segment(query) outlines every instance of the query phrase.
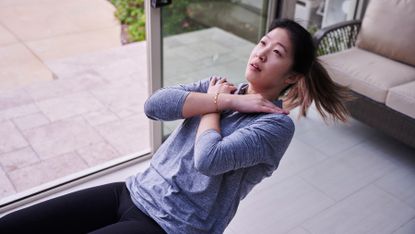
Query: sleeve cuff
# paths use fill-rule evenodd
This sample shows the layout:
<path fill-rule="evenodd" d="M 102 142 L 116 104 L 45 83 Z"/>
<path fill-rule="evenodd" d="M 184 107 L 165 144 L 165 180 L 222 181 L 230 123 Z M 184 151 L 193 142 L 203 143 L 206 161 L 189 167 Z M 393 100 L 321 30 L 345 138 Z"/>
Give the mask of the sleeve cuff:
<path fill-rule="evenodd" d="M 180 116 L 181 119 L 184 119 L 183 113 L 183 109 L 185 101 L 187 97 L 191 92 L 189 91 L 184 91 L 184 92 L 180 98 L 177 104 L 176 109 L 177 110 L 179 111 L 178 116 Z"/>

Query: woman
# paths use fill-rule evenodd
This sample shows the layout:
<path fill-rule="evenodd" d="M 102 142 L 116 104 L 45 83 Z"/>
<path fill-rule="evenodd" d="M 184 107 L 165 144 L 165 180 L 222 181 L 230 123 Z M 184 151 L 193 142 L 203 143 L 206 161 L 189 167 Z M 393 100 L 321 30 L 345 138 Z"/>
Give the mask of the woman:
<path fill-rule="evenodd" d="M 160 147 L 152 158 L 149 168 L 143 172 L 127 179 L 126 183 L 113 183 L 77 192 L 36 205 L 8 215 L 0 220 L 0 232 L 65 233 L 222 233 L 236 213 L 239 203 L 255 185 L 275 171 L 293 136 L 294 126 L 286 111 L 299 106 L 301 115 L 305 116 L 307 110 L 313 101 L 323 117 L 346 121 L 347 112 L 342 102 L 347 96 L 346 89 L 333 83 L 325 70 L 316 59 L 315 50 L 310 34 L 299 25 L 291 20 L 278 20 L 273 22 L 269 31 L 259 42 L 253 50 L 249 58 L 246 70 L 247 84 L 242 84 L 236 87 L 223 78 L 213 77 L 188 85 L 180 85 L 162 89 L 153 94 L 145 103 L 145 113 L 150 119 L 166 121 L 185 118 L 185 120 Z"/>

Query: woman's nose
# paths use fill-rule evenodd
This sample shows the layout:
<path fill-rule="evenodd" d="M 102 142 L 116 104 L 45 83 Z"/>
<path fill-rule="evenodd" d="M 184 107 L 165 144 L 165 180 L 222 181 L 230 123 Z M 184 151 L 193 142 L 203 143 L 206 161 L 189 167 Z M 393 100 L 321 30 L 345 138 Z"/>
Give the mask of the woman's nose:
<path fill-rule="evenodd" d="M 261 60 L 259 61 L 265 62 L 266 60 L 266 56 L 264 51 L 258 51 L 257 53 L 257 57 Z"/>

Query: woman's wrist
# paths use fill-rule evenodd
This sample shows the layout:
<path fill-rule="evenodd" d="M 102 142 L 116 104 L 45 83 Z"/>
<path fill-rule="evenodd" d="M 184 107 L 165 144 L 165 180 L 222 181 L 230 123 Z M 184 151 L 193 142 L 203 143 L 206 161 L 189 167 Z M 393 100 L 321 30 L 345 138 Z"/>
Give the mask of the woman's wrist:
<path fill-rule="evenodd" d="M 232 105 L 233 101 L 235 95 L 223 93 L 220 93 L 218 96 L 217 101 L 218 109 L 219 111 L 223 111 L 228 109 L 232 109 Z"/>

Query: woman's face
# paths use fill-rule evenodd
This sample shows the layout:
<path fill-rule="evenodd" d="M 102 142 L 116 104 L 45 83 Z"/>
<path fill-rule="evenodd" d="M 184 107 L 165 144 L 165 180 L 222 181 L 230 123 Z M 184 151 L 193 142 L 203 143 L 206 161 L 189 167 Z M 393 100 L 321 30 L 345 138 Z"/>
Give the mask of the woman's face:
<path fill-rule="evenodd" d="M 248 82 L 258 91 L 274 89 L 281 89 L 286 86 L 287 82 L 286 79 L 290 73 L 293 61 L 293 51 L 288 32 L 282 28 L 276 28 L 264 36 L 255 47 L 252 51 L 247 64 L 245 75 Z"/>

